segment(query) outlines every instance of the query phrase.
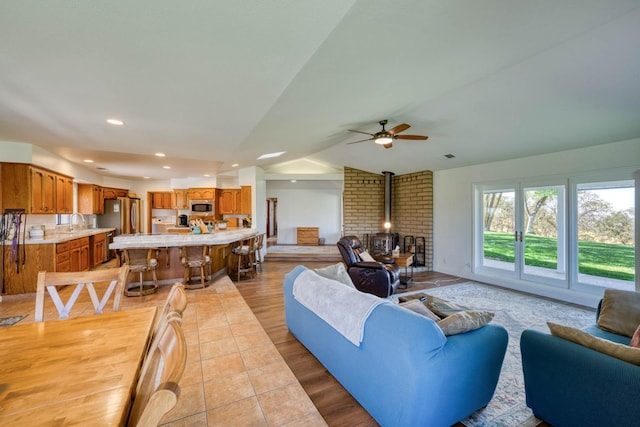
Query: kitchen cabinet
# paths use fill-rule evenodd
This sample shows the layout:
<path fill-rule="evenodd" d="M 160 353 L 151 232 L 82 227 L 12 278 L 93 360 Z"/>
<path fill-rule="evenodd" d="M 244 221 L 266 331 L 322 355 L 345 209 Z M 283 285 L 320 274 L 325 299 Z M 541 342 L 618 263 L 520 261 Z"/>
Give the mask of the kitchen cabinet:
<path fill-rule="evenodd" d="M 119 197 L 128 197 L 129 191 L 128 189 L 121 189 L 117 188 L 103 187 L 103 199 L 105 200 L 116 199 Z"/>
<path fill-rule="evenodd" d="M 101 265 L 105 258 L 106 248 L 106 233 L 96 234 L 97 235 L 90 236 L 90 246 L 92 251 L 90 255 L 91 263 L 91 268 Z"/>
<path fill-rule="evenodd" d="M 66 213 L 72 209 L 72 198 L 73 186 L 71 177 L 60 175 L 42 168 L 20 163 L 3 163 L 0 165 L 2 180 L 2 190 L 1 205 L 2 209 L 15 208 L 23 208 L 27 214 L 43 214 Z M 62 199 L 58 202 L 58 190 L 57 185 L 60 177 L 64 183 L 60 190 Z"/>
<path fill-rule="evenodd" d="M 173 192 L 154 192 L 150 194 L 151 203 L 151 207 L 155 209 L 174 209 L 175 202 L 174 201 L 174 196 Z"/>
<path fill-rule="evenodd" d="M 78 184 L 78 212 L 85 214 L 104 214 L 104 200 L 102 187 L 91 184 Z"/>
<path fill-rule="evenodd" d="M 215 192 L 214 188 L 190 188 L 188 191 L 188 200 L 214 200 Z"/>
<path fill-rule="evenodd" d="M 243 214 L 250 215 L 252 207 L 251 204 L 251 186 L 244 186 L 240 189 L 217 189 L 216 211 L 218 215 L 231 214 Z"/>
<path fill-rule="evenodd" d="M 85 271 L 89 270 L 89 237 L 84 237 L 56 244 L 56 271 L 63 272 L 72 272 Z"/>
<path fill-rule="evenodd" d="M 56 175 L 56 212 L 58 213 L 69 214 L 73 212 L 73 180 L 72 178 L 60 175 Z"/>
<path fill-rule="evenodd" d="M 238 213 L 242 214 L 251 215 L 252 211 L 252 193 L 251 186 L 242 186 L 240 192 L 240 207 Z"/>
<path fill-rule="evenodd" d="M 189 203 L 189 190 L 185 189 L 174 189 L 174 197 L 175 203 L 174 208 L 182 210 L 190 208 Z"/>

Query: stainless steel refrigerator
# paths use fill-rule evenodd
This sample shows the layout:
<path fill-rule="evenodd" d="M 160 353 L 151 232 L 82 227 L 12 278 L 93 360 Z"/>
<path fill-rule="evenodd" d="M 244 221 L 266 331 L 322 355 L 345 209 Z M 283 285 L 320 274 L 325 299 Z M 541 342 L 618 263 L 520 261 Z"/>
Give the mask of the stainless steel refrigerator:
<path fill-rule="evenodd" d="M 120 198 L 111 200 L 105 200 L 104 214 L 97 216 L 97 223 L 99 228 L 115 228 L 115 235 L 126 234 L 135 234 L 141 232 L 141 208 L 140 199 L 134 198 Z"/>

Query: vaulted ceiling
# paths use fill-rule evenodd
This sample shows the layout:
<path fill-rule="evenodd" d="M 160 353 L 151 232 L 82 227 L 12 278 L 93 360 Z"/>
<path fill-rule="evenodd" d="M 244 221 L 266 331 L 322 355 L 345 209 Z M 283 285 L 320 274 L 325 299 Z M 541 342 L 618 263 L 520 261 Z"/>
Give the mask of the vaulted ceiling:
<path fill-rule="evenodd" d="M 389 170 L 399 173 L 442 169 L 640 138 L 640 0 L 557 0 L 535 1 L 491 0 L 442 0 L 206 1 L 140 0 L 82 1 L 50 0 L 43 2 L 8 0 L 0 3 L 0 141 L 32 143 L 78 164 L 89 158 L 101 174 L 129 179 L 164 179 L 229 173 L 235 167 L 260 166 L 270 171 L 296 159 L 333 168 L 347 166 L 374 172 Z M 347 144 L 364 136 L 347 130 L 377 133 L 381 119 L 389 119 L 389 128 L 404 122 L 412 127 L 403 133 L 429 135 L 428 141 L 396 141 L 390 150 L 370 142 Z M 278 159 L 256 160 L 260 154 L 285 151 Z M 104 121 L 112 116 L 124 120 L 125 126 L 111 126 Z"/>

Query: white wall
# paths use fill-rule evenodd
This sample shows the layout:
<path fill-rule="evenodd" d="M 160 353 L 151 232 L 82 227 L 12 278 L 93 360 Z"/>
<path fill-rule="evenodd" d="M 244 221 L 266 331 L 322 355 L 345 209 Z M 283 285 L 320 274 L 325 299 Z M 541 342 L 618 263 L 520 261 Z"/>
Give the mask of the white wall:
<path fill-rule="evenodd" d="M 628 168 L 632 171 L 640 167 L 640 139 L 626 141 L 549 154 L 435 172 L 434 177 L 434 270 L 440 272 L 513 288 L 587 305 L 593 306 L 600 297 L 588 294 L 581 294 L 572 290 L 560 289 L 525 281 L 499 279 L 476 274 L 472 272 L 473 184 L 510 179 L 536 177 Z"/>
<path fill-rule="evenodd" d="M 342 181 L 316 181 L 312 180 L 304 181 L 299 180 L 294 183 L 285 180 L 277 181 L 269 180 L 266 184 L 266 198 L 277 198 L 278 244 L 296 244 L 296 227 L 319 227 L 319 237 L 324 238 L 327 245 L 334 244 L 339 240 L 341 232 L 342 192 Z"/>

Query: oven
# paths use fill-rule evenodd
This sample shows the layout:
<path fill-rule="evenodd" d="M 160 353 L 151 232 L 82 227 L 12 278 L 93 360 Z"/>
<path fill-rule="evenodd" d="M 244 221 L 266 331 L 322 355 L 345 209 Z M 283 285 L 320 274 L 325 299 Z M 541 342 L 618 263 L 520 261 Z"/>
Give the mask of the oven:
<path fill-rule="evenodd" d="M 190 210 L 191 216 L 200 216 L 213 215 L 214 211 L 214 206 L 213 201 L 207 200 L 190 200 Z"/>

